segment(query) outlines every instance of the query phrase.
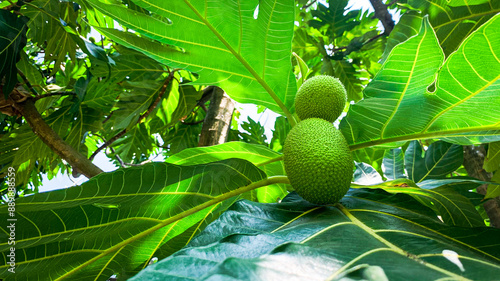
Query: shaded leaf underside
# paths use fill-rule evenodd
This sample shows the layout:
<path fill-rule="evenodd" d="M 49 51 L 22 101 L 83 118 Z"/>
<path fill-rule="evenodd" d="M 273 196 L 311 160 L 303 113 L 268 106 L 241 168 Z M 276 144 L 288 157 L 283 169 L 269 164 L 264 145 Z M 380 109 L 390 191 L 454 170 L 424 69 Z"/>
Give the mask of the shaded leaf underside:
<path fill-rule="evenodd" d="M 154 278 L 185 280 L 212 280 L 216 279 L 251 280 L 339 280 L 346 276 L 350 280 L 364 280 L 360 274 L 369 267 L 380 267 L 388 280 L 461 280 L 494 279 L 500 272 L 497 237 L 500 230 L 485 228 L 458 228 L 446 226 L 433 219 L 428 211 L 415 201 L 404 195 L 389 196 L 383 192 L 367 192 L 363 190 L 351 190 L 339 206 L 331 207 L 320 207 L 311 205 L 292 194 L 279 204 L 261 204 L 244 201 L 239 201 L 182 250 L 170 257 L 147 268 L 131 280 L 144 280 Z M 451 254 L 458 256 L 458 261 L 448 258 Z"/>

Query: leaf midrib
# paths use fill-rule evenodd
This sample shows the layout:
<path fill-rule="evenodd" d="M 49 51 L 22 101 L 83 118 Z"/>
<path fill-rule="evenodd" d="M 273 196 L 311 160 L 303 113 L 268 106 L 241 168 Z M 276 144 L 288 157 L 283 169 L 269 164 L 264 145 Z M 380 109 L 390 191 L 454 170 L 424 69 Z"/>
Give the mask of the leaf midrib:
<path fill-rule="evenodd" d="M 457 22 L 470 19 L 476 17 L 483 16 L 491 14 L 495 14 L 499 12 L 500 12 L 500 8 L 498 9 L 494 9 L 486 12 L 475 14 L 473 14 L 466 16 L 454 19 L 442 24 L 434 26 L 435 31 L 441 27 Z"/>
<path fill-rule="evenodd" d="M 226 39 L 209 23 L 189 1 L 184 0 L 185 3 L 200 19 L 212 32 L 226 47 L 231 53 L 251 74 L 257 81 L 268 93 L 281 109 L 284 113 L 289 121 L 292 125 L 292 127 L 296 124 L 293 117 L 289 111 L 273 90 L 269 86 L 264 80 L 253 68 L 239 53 L 235 51 Z M 264 67 L 265 67 L 267 61 L 263 61 Z M 240 38 L 242 35 L 240 33 Z"/>
<path fill-rule="evenodd" d="M 287 180 L 286 176 L 277 176 L 257 181 L 220 195 L 211 200 L 201 204 L 164 220 L 160 223 L 138 234 L 108 248 L 98 255 L 75 267 L 71 270 L 54 280 L 61 280 L 73 275 L 80 270 L 95 262 L 105 256 L 121 248 L 126 245 L 146 236 L 168 225 L 213 205 L 233 197 L 255 189 L 259 187 L 282 182 L 286 179 Z"/>
<path fill-rule="evenodd" d="M 366 225 L 355 217 L 348 209 L 338 203 L 334 205 L 354 224 L 382 243 L 386 245 L 388 249 L 389 249 L 401 255 L 413 260 L 417 262 L 422 262 L 422 260 L 413 258 L 405 251 L 399 247 L 395 245 L 376 233 L 373 229 Z M 447 270 L 440 268 L 430 263 L 424 262 L 422 264 L 432 269 L 449 276 L 457 279 L 454 280 L 471 280 L 462 276 L 456 274 Z M 341 271 L 339 270 L 334 273 L 335 276 L 337 274 Z"/>
<path fill-rule="evenodd" d="M 431 138 L 436 138 L 445 137 L 449 135 L 454 135 L 451 137 L 460 137 L 457 134 L 473 132 L 491 131 L 495 131 L 500 130 L 500 121 L 492 125 L 481 127 L 471 127 L 452 130 L 441 131 L 427 132 L 426 133 L 420 132 L 415 133 L 401 136 L 397 136 L 383 139 L 368 140 L 358 143 L 350 144 L 350 150 L 352 151 L 372 146 L 388 143 L 400 141 L 406 141 Z M 469 135 L 463 135 L 466 136 L 471 136 Z"/>
<path fill-rule="evenodd" d="M 487 256 L 495 260 L 500 261 L 500 259 L 479 249 L 459 240 L 444 234 L 433 229 L 425 226 L 403 217 L 381 211 L 365 209 L 351 209 L 347 211 L 354 212 L 368 212 L 387 215 L 387 216 L 391 216 L 411 224 L 415 225 L 419 227 L 435 234 L 447 240 L 450 240 L 466 247 L 485 256 Z M 357 199 L 366 200 L 365 198 L 353 197 Z M 382 230 L 377 230 L 378 233 Z M 398 209 L 403 209 L 402 207 Z M 374 202 L 369 200 L 367 201 Z"/>

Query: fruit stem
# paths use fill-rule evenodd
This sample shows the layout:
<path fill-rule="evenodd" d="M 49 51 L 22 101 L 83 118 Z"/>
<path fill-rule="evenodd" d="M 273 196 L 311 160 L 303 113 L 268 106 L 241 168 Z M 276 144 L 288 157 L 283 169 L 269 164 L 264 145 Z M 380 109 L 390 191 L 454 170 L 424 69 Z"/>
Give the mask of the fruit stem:
<path fill-rule="evenodd" d="M 280 155 L 280 156 L 270 159 L 260 163 L 255 164 L 255 166 L 260 167 L 260 166 L 264 166 L 271 163 L 283 160 L 283 155 Z"/>

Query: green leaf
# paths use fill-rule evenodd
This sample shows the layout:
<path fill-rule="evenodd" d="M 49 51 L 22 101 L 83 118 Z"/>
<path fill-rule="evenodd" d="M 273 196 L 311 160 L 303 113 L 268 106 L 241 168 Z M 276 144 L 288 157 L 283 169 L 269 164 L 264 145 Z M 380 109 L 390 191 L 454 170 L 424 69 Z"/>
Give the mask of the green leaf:
<path fill-rule="evenodd" d="M 488 150 L 486 158 L 485 157 L 483 168 L 488 172 L 492 172 L 500 168 L 500 141 L 498 142 L 494 142 L 489 144 L 488 146 Z"/>
<path fill-rule="evenodd" d="M 75 120 L 72 125 L 67 137 L 66 136 L 65 141 L 71 146 L 76 149 L 84 155 L 89 157 L 88 152 L 87 146 L 85 144 L 85 139 L 88 133 L 94 133 L 99 132 L 102 128 L 101 112 L 95 109 L 83 105 L 78 108 L 78 111 L 75 116 Z"/>
<path fill-rule="evenodd" d="M 166 162 L 179 165 L 191 165 L 204 164 L 225 159 L 238 158 L 247 160 L 255 165 L 265 172 L 267 176 L 277 176 L 285 174 L 283 161 L 273 161 L 281 156 L 281 154 L 273 151 L 266 147 L 261 145 L 252 144 L 241 142 L 230 142 L 207 147 L 188 148 L 167 158 Z M 285 184 L 275 184 L 259 188 L 251 192 L 250 197 L 252 200 L 264 203 L 273 203 L 285 197 L 288 193 Z"/>
<path fill-rule="evenodd" d="M 395 194 L 407 194 L 413 197 L 424 205 L 435 211 L 436 215 L 439 215 L 446 224 L 455 226 L 470 227 L 484 226 L 484 222 L 480 215 L 477 211 L 475 207 L 468 198 L 462 195 L 446 184 L 430 189 L 424 189 L 417 186 L 413 181 L 406 179 L 398 179 L 368 186 L 364 185 L 357 187 L 370 188 L 381 188 L 390 193 Z"/>
<path fill-rule="evenodd" d="M 342 36 L 344 32 L 352 29 L 361 23 L 355 20 L 358 16 L 361 11 L 359 10 L 355 10 L 346 12 L 348 3 L 348 0 L 336 0 L 338 1 L 333 1 L 326 6 L 320 3 L 316 10 L 312 10 L 311 13 L 315 19 L 309 21 L 309 25 L 317 29 L 326 29 L 326 35 L 333 38 Z M 328 28 L 323 28 L 326 26 Z"/>
<path fill-rule="evenodd" d="M 166 98 L 162 99 L 161 103 L 156 111 L 156 118 L 152 118 L 150 128 L 156 132 L 162 132 L 180 120 L 185 118 L 195 107 L 201 97 L 203 92 L 198 90 L 197 87 L 183 84 L 179 85 L 178 81 L 175 79 L 171 82 L 172 86 L 171 89 Z"/>
<path fill-rule="evenodd" d="M 484 195 L 479 194 L 474 190 L 478 187 L 483 184 L 487 184 L 489 182 L 480 181 L 476 179 L 469 177 L 452 177 L 452 178 L 429 180 L 424 180 L 418 184 L 420 188 L 427 189 L 431 189 L 440 187 L 444 187 L 449 188 L 457 192 L 463 196 L 469 199 L 474 206 L 477 206 L 483 203 Z"/>
<path fill-rule="evenodd" d="M 125 91 L 120 94 L 120 97 L 115 104 L 116 110 L 114 110 L 108 124 L 112 126 L 112 130 L 118 131 L 125 128 L 129 129 L 136 125 L 138 120 L 143 113 L 146 112 L 151 105 L 158 96 L 163 87 L 163 83 L 159 81 L 153 81 L 143 80 L 137 83 L 131 82 L 123 82 L 122 85 Z"/>
<path fill-rule="evenodd" d="M 495 16 L 467 38 L 457 51 L 450 56 L 441 68 L 443 56 L 428 21 L 424 19 L 420 33 L 395 47 L 382 67 L 382 69 L 365 89 L 365 99 L 351 107 L 346 118 L 343 119 L 340 126 L 353 151 L 354 150 L 377 144 L 422 138 L 426 138 L 489 136 L 500 134 L 500 96 L 496 94 L 500 75 L 500 63 L 498 51 L 500 47 L 500 33 L 493 31 L 500 28 L 500 16 Z M 436 90 L 432 93 L 427 92 L 427 88 L 432 84 L 439 68 L 441 66 L 435 86 Z"/>
<path fill-rule="evenodd" d="M 484 1 L 482 0 L 465 1 L 461 0 L 454 1 L 436 0 L 426 1 L 428 0 L 409 0 L 408 3 L 412 6 L 420 10 L 429 15 L 429 19 L 436 32 L 438 38 L 445 54 L 447 56 L 454 52 L 458 47 L 468 36 L 500 11 L 500 2 L 493 0 Z"/>
<path fill-rule="evenodd" d="M 30 18 L 28 24 L 29 30 L 28 35 L 32 40 L 45 50 L 45 54 L 44 59 L 46 62 L 55 61 L 53 73 L 57 72 L 66 59 L 67 54 L 74 61 L 76 57 L 77 44 L 70 33 L 66 30 L 64 24 L 68 24 L 73 25 L 77 20 L 78 14 L 73 7 L 73 3 L 54 0 L 35 0 L 24 6 L 25 10 L 22 11 L 24 15 Z"/>
<path fill-rule="evenodd" d="M 492 182 L 499 183 L 499 184 L 489 184 L 487 188 L 487 194 L 485 195 L 485 199 L 494 198 L 500 196 L 500 173 L 497 169 L 491 180 Z"/>
<path fill-rule="evenodd" d="M 181 123 L 177 123 L 174 127 L 165 132 L 161 135 L 163 140 L 165 144 L 168 144 L 168 155 L 172 155 L 180 152 L 188 148 L 198 147 L 199 137 L 198 137 L 201 132 L 201 124 L 192 125 L 188 125 Z"/>
<path fill-rule="evenodd" d="M 16 280 L 44 280 L 68 278 L 78 280 L 106 280 L 113 274 L 118 274 L 121 279 L 125 279 L 147 265 L 152 257 L 162 258 L 185 245 L 169 241 L 180 234 L 186 235 L 185 230 L 191 229 L 190 237 L 196 234 L 203 223 L 216 217 L 244 192 L 252 188 L 251 184 L 264 178 L 265 174 L 247 161 L 236 159 L 231 159 L 212 163 L 190 166 L 181 166 L 165 163 L 153 163 L 98 175 L 82 185 L 17 199 L 16 204 Z M 5 257 L 11 246 L 7 244 L 6 233 L 2 233 L 0 249 Z M 0 206 L 0 216 L 5 222 L 8 217 L 7 204 Z M 4 261 L 0 267 L 0 274 L 4 277 L 9 266 Z M 273 181 L 265 180 L 261 184 Z"/>
<path fill-rule="evenodd" d="M 308 75 L 310 72 L 310 70 L 305 61 L 298 55 L 294 52 L 292 53 L 295 59 L 297 64 L 299 67 L 300 78 L 298 82 L 301 85 L 297 85 L 299 86 L 302 85 L 305 80 L 306 80 Z"/>
<path fill-rule="evenodd" d="M 336 61 L 338 60 L 328 60 L 326 59 L 322 62 L 324 63 L 322 69 L 325 74 L 337 77 L 344 85 L 347 91 L 348 101 L 358 101 L 362 99 L 362 91 L 364 86 L 370 78 L 368 73 L 364 71 L 357 70 L 352 64 L 344 60 Z"/>
<path fill-rule="evenodd" d="M 409 11 L 401 16 L 398 23 L 395 26 L 388 37 L 386 46 L 381 60 L 385 61 L 394 47 L 397 45 L 418 34 L 420 28 L 422 23 L 422 18 L 423 16 L 415 11 Z"/>
<path fill-rule="evenodd" d="M 137 52 L 124 49 L 119 53 L 115 53 L 110 57 L 115 63 L 109 70 L 109 65 L 101 63 L 94 66 L 91 70 L 93 76 L 88 86 L 84 100 L 82 103 L 94 108 L 101 109 L 106 112 L 111 110 L 118 96 L 124 95 L 122 103 L 118 102 L 116 106 L 124 112 L 121 115 L 119 111 L 115 113 L 119 116 L 117 127 L 121 128 L 126 128 L 133 119 L 137 120 L 138 116 L 134 109 L 138 107 L 143 110 L 149 105 L 146 101 L 151 101 L 151 98 L 161 86 L 163 82 L 162 76 L 165 72 L 162 66 L 155 61 Z M 126 107 L 128 103 L 135 95 L 139 96 L 133 106 Z M 126 89 L 129 93 L 123 93 Z M 121 119 L 128 119 L 122 122 Z"/>
<path fill-rule="evenodd" d="M 0 81 L 3 81 L 5 76 L 5 85 L 1 88 L 5 98 L 8 97 L 17 82 L 17 74 L 16 63 L 21 59 L 20 54 L 26 43 L 26 25 L 27 17 L 20 17 L 6 10 L 1 9 L 0 12 L 0 31 L 2 35 L 0 38 L 0 62 L 2 66 L 0 68 Z M 3 96 L 0 100 L 4 100 Z"/>
<path fill-rule="evenodd" d="M 38 93 L 42 93 L 45 91 L 46 83 L 46 79 L 43 75 L 39 68 L 29 59 L 25 52 L 21 52 L 21 60 L 17 64 L 17 68 L 25 75 L 28 80 L 32 85 L 33 89 L 35 89 Z"/>
<path fill-rule="evenodd" d="M 387 151 L 385 155 L 384 154 L 383 165 L 384 175 L 387 179 L 392 180 L 400 178 L 406 178 L 404 166 L 405 162 L 404 161 L 404 154 L 401 148 L 392 149 Z"/>
<path fill-rule="evenodd" d="M 283 148 L 286 138 L 287 135 L 291 129 L 291 125 L 290 124 L 284 116 L 279 116 L 278 118 L 277 116 L 275 123 L 275 127 L 273 131 L 273 136 L 270 143 L 270 148 L 278 152 L 282 152 Z"/>
<path fill-rule="evenodd" d="M 129 163 L 140 162 L 142 156 L 149 156 L 153 152 L 154 136 L 151 135 L 148 129 L 144 123 L 140 123 L 130 129 L 125 136 L 114 142 L 112 146 L 116 149 L 116 152 L 124 162 Z"/>
<path fill-rule="evenodd" d="M 442 141 L 432 143 L 425 152 L 425 156 L 422 158 L 422 147 L 418 141 L 412 141 L 407 149 L 405 153 L 405 168 L 408 175 L 408 178 L 418 183 L 425 179 L 430 179 L 443 178 L 450 174 L 461 166 L 463 162 L 463 147 L 459 145 L 447 143 Z"/>
<path fill-rule="evenodd" d="M 18 167 L 16 173 L 16 184 L 21 185 L 27 184 L 32 172 L 38 173 L 46 169 L 50 169 L 50 163 L 56 159 L 57 155 L 39 138 L 33 132 L 31 128 L 28 124 L 24 124 L 3 137 L 0 140 L 0 163 L 4 172 L 9 167 Z M 70 124 L 73 119 L 73 115 L 70 111 L 72 106 L 65 106 L 49 115 L 44 121 L 62 138 L 66 138 Z"/>
<path fill-rule="evenodd" d="M 200 76 L 196 83 L 206 85 L 218 85 L 234 99 L 239 102 L 259 104 L 277 112 L 291 116 L 288 109 L 292 108 L 296 85 L 291 64 L 291 44 L 293 32 L 294 11 L 293 2 L 284 0 L 276 1 L 271 0 L 235 2 L 191 2 L 178 0 L 166 2 L 161 0 L 136 0 L 135 4 L 163 18 L 149 16 L 139 13 L 120 5 L 98 0 L 87 0 L 93 7 L 146 37 L 140 37 L 128 32 L 122 32 L 114 29 L 95 27 L 105 36 L 127 47 L 138 50 L 152 58 L 168 65 L 198 73 Z"/>
<path fill-rule="evenodd" d="M 446 226 L 436 220 L 431 212 L 407 195 L 390 195 L 386 193 L 361 189 L 350 191 L 339 205 L 324 207 L 312 205 L 292 194 L 279 204 L 262 204 L 245 201 L 239 201 L 217 220 L 209 226 L 185 248 L 170 257 L 148 267 L 130 280 L 335 280 L 367 280 L 361 276 L 374 271 L 390 280 L 494 280 L 500 274 L 498 237 L 500 230 L 491 228 L 465 228 Z"/>
<path fill-rule="evenodd" d="M 251 118 L 248 115 L 247 120 L 248 121 L 243 121 L 241 125 L 242 129 L 249 133 L 241 132 L 240 131 L 239 135 L 243 140 L 244 142 L 257 144 L 266 145 L 266 142 L 267 138 L 265 134 L 265 129 L 260 122 L 256 122 Z"/>
<path fill-rule="evenodd" d="M 353 176 L 354 178 L 354 183 L 362 185 L 368 185 L 383 182 L 383 180 L 379 173 L 371 166 L 365 163 L 355 162 L 355 167 L 356 169 Z"/>
<path fill-rule="evenodd" d="M 383 161 L 383 158 L 386 150 L 375 147 L 367 147 L 365 148 L 352 151 L 353 157 L 355 161 L 359 162 L 363 162 L 368 164 L 374 168 L 381 174 L 383 173 L 382 165 Z"/>

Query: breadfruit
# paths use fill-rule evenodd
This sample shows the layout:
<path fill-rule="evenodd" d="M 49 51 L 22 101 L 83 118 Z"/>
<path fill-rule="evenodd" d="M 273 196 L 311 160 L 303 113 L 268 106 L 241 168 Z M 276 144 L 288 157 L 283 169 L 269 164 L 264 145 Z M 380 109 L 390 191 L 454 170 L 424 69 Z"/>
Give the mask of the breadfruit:
<path fill-rule="evenodd" d="M 337 203 L 346 193 L 349 189 L 354 167 L 353 159 L 347 142 L 341 132 L 334 127 L 331 123 L 323 119 L 315 118 L 311 118 L 300 121 L 290 132 L 285 141 L 283 153 L 285 170 L 292 186 L 299 195 L 306 200 L 312 203 L 321 205 Z"/>
<path fill-rule="evenodd" d="M 331 76 L 323 75 L 319 75 L 306 80 L 301 86 L 297 92 L 295 99 L 295 107 L 298 117 L 302 120 L 310 118 L 320 118 L 332 122 L 338 118 L 344 109 L 347 99 L 347 94 L 344 86 L 338 79 Z"/>

